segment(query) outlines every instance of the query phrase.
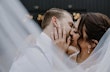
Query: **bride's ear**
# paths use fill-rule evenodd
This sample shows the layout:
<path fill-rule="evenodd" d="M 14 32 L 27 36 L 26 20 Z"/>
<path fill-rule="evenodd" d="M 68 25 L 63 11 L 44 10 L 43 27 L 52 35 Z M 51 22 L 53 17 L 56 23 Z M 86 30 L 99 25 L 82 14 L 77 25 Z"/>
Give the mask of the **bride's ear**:
<path fill-rule="evenodd" d="M 95 48 L 97 46 L 98 42 L 97 40 L 93 39 L 92 38 L 92 43 L 91 44 L 92 48 Z"/>
<path fill-rule="evenodd" d="M 53 26 L 58 27 L 57 20 L 57 19 L 54 15 L 51 20 L 53 25 Z"/>

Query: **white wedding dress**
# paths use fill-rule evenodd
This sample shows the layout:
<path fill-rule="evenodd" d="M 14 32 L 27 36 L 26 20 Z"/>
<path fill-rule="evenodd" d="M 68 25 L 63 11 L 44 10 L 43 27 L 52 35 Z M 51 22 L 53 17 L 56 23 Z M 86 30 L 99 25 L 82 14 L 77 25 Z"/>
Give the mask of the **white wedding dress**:
<path fill-rule="evenodd" d="M 25 41 L 30 34 L 35 35 L 33 36 L 37 37 L 41 31 L 40 29 L 35 22 L 34 22 L 29 18 L 29 14 L 28 13 L 22 5 L 19 0 L 0 0 L 0 72 L 9 72 L 10 69 L 15 57 L 21 55 L 19 54 L 23 54 L 24 50 L 28 47 L 31 47 L 31 45 L 26 42 L 28 40 Z M 110 62 L 109 64 L 110 58 L 110 29 L 107 30 L 107 31 L 101 39 L 97 46 L 92 53 L 89 58 L 82 63 L 81 64 L 77 64 L 77 63 L 69 59 L 68 56 L 67 56 L 55 47 L 52 49 L 54 50 L 53 55 L 53 59 L 52 59 L 53 64 L 52 68 L 53 72 L 110 72 Z M 44 72 L 43 69 L 44 69 L 43 67 L 40 71 Z M 40 65 L 43 66 L 43 65 L 44 64 Z M 29 72 L 31 71 L 26 71 Z M 34 63 L 33 61 L 32 63 Z M 36 65 L 35 67 L 37 67 Z M 36 70 L 35 72 L 37 72 Z M 46 70 L 46 67 L 45 68 Z M 25 71 L 25 68 L 24 69 Z"/>

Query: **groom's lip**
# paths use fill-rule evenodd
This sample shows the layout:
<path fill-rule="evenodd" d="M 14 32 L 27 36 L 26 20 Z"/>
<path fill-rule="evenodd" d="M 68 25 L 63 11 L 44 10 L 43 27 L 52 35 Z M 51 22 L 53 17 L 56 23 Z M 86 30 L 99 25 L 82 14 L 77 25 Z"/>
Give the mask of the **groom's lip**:
<path fill-rule="evenodd" d="M 74 39 L 70 39 L 73 40 L 74 42 Z"/>
<path fill-rule="evenodd" d="M 71 41 L 74 42 L 73 38 Z"/>

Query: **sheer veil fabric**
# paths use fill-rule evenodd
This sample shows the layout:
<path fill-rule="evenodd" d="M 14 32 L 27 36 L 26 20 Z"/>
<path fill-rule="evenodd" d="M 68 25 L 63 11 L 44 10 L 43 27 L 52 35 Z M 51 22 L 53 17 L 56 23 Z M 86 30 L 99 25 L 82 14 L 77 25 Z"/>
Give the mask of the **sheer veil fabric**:
<path fill-rule="evenodd" d="M 9 70 L 15 57 L 19 52 L 19 54 L 23 53 L 26 48 L 31 46 L 24 40 L 31 34 L 32 34 L 37 37 L 40 33 L 41 31 L 39 27 L 38 27 L 36 23 L 29 18 L 29 14 L 28 13 L 22 5 L 19 0 L 0 0 L 0 34 L 0 72 L 9 72 Z M 97 46 L 92 53 L 89 58 L 82 63 L 81 64 L 77 64 L 77 63 L 71 60 L 61 51 L 56 48 L 56 46 L 53 47 L 53 66 L 53 72 L 110 72 L 110 62 L 109 64 L 110 58 L 110 29 L 108 29 L 106 33 L 103 36 Z"/>
<path fill-rule="evenodd" d="M 28 13 L 20 2 L 19 0 L 0 0 L 0 72 L 9 72 L 9 70 L 13 61 L 14 61 L 15 56 L 19 55 L 18 54 L 18 53 L 22 53 L 23 49 L 24 49 L 28 46 L 29 46 L 28 42 L 26 42 L 26 40 L 30 34 L 33 34 L 34 36 L 38 36 L 40 33 L 41 32 L 40 29 L 34 21 L 33 21 L 29 18 L 29 14 Z"/>

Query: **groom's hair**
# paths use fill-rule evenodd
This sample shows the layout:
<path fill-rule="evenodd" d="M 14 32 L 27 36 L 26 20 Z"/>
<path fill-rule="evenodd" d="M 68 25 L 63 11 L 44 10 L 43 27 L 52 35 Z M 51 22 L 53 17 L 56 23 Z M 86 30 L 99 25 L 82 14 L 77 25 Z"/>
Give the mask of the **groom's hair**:
<path fill-rule="evenodd" d="M 65 17 L 65 14 L 69 14 L 72 15 L 70 13 L 65 10 L 57 8 L 52 8 L 48 10 L 47 10 L 45 14 L 44 13 L 44 17 L 41 24 L 42 29 L 44 29 L 50 24 L 52 16 L 53 17 L 54 16 L 59 19 L 61 19 Z"/>

